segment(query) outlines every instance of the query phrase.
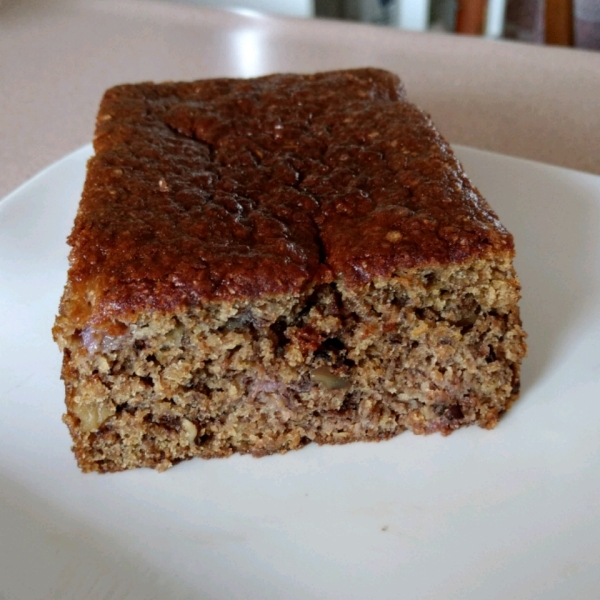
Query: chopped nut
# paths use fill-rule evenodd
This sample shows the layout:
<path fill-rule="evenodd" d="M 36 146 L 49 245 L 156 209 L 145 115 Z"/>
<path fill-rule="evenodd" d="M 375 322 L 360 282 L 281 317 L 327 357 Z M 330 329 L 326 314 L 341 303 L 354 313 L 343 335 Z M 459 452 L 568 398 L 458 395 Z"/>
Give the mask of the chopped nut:
<path fill-rule="evenodd" d="M 166 180 L 161 178 L 158 183 L 159 189 L 160 191 L 164 193 L 169 191 L 169 187 L 166 181 Z"/>
<path fill-rule="evenodd" d="M 322 366 L 312 371 L 311 378 L 316 382 L 321 384 L 328 389 L 343 389 L 350 386 L 350 381 L 341 377 L 334 375 L 329 368 Z"/>
<path fill-rule="evenodd" d="M 402 235 L 399 231 L 394 230 L 390 230 L 386 235 L 386 240 L 393 243 L 397 242 L 401 240 L 403 236 Z"/>
<path fill-rule="evenodd" d="M 158 402 L 154 404 L 152 409 L 153 415 L 155 419 L 159 419 L 165 415 L 168 415 L 171 411 L 173 404 L 170 402 L 162 401 L 164 402 Z"/>
<path fill-rule="evenodd" d="M 113 405 L 104 403 L 100 404 L 95 403 L 93 404 L 75 404 L 72 410 L 80 420 L 81 424 L 80 425 L 82 431 L 87 432 L 91 432 L 99 429 L 104 422 L 116 412 Z"/>
<path fill-rule="evenodd" d="M 99 122 L 100 121 L 107 121 L 112 119 L 112 115 L 110 114 L 103 114 L 98 117 Z"/>
<path fill-rule="evenodd" d="M 123 170 L 119 168 L 117 168 L 113 170 L 113 172 L 116 176 L 120 176 L 123 175 Z"/>
<path fill-rule="evenodd" d="M 196 425 L 187 419 L 183 418 L 181 422 L 182 431 L 183 430 L 190 445 L 194 443 L 197 436 L 198 432 Z"/>
<path fill-rule="evenodd" d="M 172 330 L 165 334 L 165 338 L 169 345 L 173 347 L 178 347 L 181 345 L 184 331 L 184 327 L 182 325 L 178 325 L 172 329 Z"/>
<path fill-rule="evenodd" d="M 425 322 L 419 322 L 410 332 L 410 336 L 413 340 L 418 338 L 427 332 L 429 328 L 428 324 Z"/>

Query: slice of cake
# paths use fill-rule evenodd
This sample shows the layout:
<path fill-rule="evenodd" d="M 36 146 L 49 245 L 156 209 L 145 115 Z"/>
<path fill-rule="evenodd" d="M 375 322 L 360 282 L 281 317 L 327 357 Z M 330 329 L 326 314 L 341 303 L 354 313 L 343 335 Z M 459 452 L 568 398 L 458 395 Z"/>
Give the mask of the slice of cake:
<path fill-rule="evenodd" d="M 53 333 L 62 351 L 68 424 L 81 470 L 106 472 L 144 466 L 163 469 L 190 457 L 223 457 L 235 452 L 263 455 L 295 449 L 313 441 L 320 444 L 386 439 L 408 429 L 416 433 L 443 432 L 474 423 L 490 429 L 518 396 L 520 363 L 526 350 L 517 304 L 520 286 L 513 267 L 514 241 L 464 173 L 454 154 L 424 113 L 408 102 L 397 76 L 374 68 L 304 75 L 275 75 L 251 80 L 221 79 L 181 83 L 122 85 L 107 91 L 102 101 L 82 198 L 71 237 L 70 272 Z"/>

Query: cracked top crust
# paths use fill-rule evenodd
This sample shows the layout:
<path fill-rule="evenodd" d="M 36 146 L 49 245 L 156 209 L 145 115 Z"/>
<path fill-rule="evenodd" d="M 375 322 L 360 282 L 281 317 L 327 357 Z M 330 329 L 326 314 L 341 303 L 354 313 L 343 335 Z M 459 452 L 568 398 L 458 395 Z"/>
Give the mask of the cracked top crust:
<path fill-rule="evenodd" d="M 250 299 L 263 295 L 298 294 L 318 283 L 341 279 L 351 288 L 408 268 L 453 263 L 513 251 L 513 239 L 471 184 L 449 147 L 424 113 L 405 100 L 404 89 L 396 75 L 372 68 L 305 75 L 275 75 L 254 79 L 220 79 L 181 83 L 121 85 L 107 91 L 100 106 L 94 143 L 95 155 L 90 161 L 80 207 L 69 242 L 72 246 L 69 280 L 72 301 L 89 307 L 91 323 L 119 315 L 125 318 L 140 309 L 168 310 L 209 300 Z"/>

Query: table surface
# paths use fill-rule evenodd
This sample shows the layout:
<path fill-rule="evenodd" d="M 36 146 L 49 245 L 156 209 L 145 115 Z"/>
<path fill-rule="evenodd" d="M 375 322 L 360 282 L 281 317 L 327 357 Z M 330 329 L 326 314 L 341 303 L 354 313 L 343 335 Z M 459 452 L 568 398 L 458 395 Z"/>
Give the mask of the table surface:
<path fill-rule="evenodd" d="M 600 53 L 553 47 L 544 47 L 463 36 L 411 33 L 373 26 L 321 20 L 287 19 L 243 11 L 230 12 L 151 0 L 3 0 L 0 4 L 0 160 L 0 198 L 45 166 L 91 140 L 96 110 L 103 91 L 114 84 L 147 80 L 178 80 L 223 76 L 253 76 L 282 71 L 306 72 L 360 66 L 377 66 L 397 72 L 405 82 L 411 99 L 430 113 L 443 134 L 452 142 L 600 174 Z"/>

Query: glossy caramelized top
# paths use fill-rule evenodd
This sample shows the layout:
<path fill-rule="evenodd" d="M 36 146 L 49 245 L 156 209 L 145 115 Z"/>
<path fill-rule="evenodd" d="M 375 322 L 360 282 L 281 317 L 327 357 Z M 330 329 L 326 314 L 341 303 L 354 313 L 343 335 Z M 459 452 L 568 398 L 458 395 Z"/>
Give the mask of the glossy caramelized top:
<path fill-rule="evenodd" d="M 96 317 L 132 313 L 140 308 L 173 309 L 179 306 L 212 300 L 298 293 L 321 281 L 343 279 L 349 288 L 406 268 L 452 263 L 514 249 L 512 238 L 466 177 L 449 147 L 424 113 L 405 100 L 403 88 L 396 75 L 373 68 L 302 75 L 275 75 L 249 80 L 221 79 L 181 83 L 121 85 L 107 91 L 101 103 L 94 143 L 96 154 L 90 161 L 83 195 L 73 231 L 70 278 L 72 294 L 85 296 Z"/>

